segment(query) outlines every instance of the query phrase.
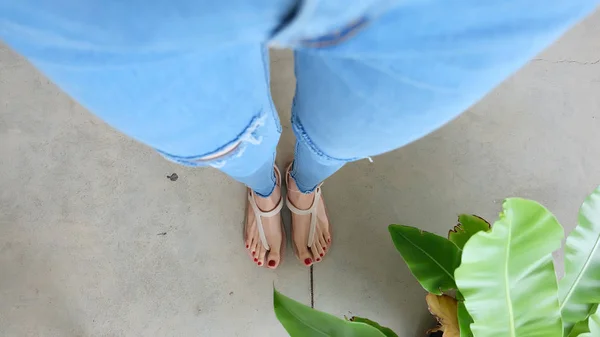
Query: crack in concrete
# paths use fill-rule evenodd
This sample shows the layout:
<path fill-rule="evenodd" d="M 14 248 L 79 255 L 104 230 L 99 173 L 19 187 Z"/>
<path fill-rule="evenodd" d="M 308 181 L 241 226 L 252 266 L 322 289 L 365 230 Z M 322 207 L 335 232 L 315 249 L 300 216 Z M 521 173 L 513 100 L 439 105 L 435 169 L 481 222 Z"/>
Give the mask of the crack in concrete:
<path fill-rule="evenodd" d="M 532 60 L 533 61 L 540 61 L 552 63 L 556 64 L 563 63 L 573 64 L 582 65 L 593 65 L 598 64 L 600 63 L 600 59 L 596 60 L 597 61 L 583 62 L 575 60 L 570 60 L 566 59 L 560 60 L 549 60 L 541 58 L 537 58 Z"/>
<path fill-rule="evenodd" d="M 310 268 L 310 298 L 311 308 L 315 309 L 314 308 L 314 280 L 313 269 L 313 265 L 311 265 Z"/>

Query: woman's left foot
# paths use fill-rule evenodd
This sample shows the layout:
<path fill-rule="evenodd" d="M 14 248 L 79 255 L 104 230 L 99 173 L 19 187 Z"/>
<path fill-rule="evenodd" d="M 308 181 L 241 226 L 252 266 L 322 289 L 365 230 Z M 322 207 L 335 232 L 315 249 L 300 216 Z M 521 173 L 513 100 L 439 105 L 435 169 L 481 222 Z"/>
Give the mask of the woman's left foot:
<path fill-rule="evenodd" d="M 321 187 L 319 186 L 311 193 L 305 194 L 300 191 L 290 173 L 291 163 L 286 172 L 287 188 L 287 204 L 292 216 L 292 239 L 295 253 L 298 258 L 304 265 L 308 266 L 321 261 L 330 249 L 331 243 L 331 233 L 329 220 L 321 193 Z"/>

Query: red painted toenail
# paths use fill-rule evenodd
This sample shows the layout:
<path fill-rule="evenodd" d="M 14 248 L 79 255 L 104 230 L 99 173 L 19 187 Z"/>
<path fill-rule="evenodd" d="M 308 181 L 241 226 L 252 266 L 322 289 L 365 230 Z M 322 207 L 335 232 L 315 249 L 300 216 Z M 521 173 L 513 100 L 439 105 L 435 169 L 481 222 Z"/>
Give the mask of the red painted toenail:
<path fill-rule="evenodd" d="M 319 258 L 317 258 L 316 261 L 318 262 L 322 259 Z"/>
<path fill-rule="evenodd" d="M 320 256 L 323 257 L 325 255 L 321 253 Z"/>
<path fill-rule="evenodd" d="M 254 256 L 255 255 L 255 251 L 252 251 L 252 255 Z"/>
<path fill-rule="evenodd" d="M 262 262 L 258 262 L 258 266 L 262 266 Z"/>
<path fill-rule="evenodd" d="M 246 243 L 246 249 L 250 248 L 249 247 L 248 243 L 247 245 Z"/>
<path fill-rule="evenodd" d="M 258 262 L 258 259 L 256 258 L 254 258 L 254 262 Z"/>
<path fill-rule="evenodd" d="M 323 250 L 326 251 L 328 249 L 325 247 L 323 247 Z"/>
<path fill-rule="evenodd" d="M 307 266 L 311 264 L 312 263 L 312 259 L 308 258 L 307 257 L 304 261 L 305 265 L 307 265 Z"/>
<path fill-rule="evenodd" d="M 272 260 L 271 259 L 268 263 L 268 264 L 270 267 L 274 267 L 276 265 L 276 261 Z"/>

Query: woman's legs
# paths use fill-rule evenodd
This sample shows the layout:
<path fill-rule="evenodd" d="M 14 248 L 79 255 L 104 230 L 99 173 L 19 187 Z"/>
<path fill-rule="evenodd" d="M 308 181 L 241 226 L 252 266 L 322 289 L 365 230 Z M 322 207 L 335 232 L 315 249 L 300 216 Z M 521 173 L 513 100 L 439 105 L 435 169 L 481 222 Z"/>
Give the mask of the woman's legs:
<path fill-rule="evenodd" d="M 270 39 L 296 49 L 297 93 L 293 110 L 293 123 L 298 142 L 291 184 L 293 203 L 310 205 L 317 185 L 347 162 L 392 150 L 424 135 L 440 126 L 468 107 L 595 6 L 599 0 L 521 0 L 477 2 L 473 0 L 439 1 L 399 1 L 395 9 L 380 17 L 371 17 L 365 13 L 378 13 L 375 8 L 395 1 L 358 1 L 350 5 L 344 1 L 161 1 L 142 6 L 137 2 L 68 1 L 57 5 L 38 0 L 27 0 L 2 4 L 0 37 L 29 60 L 74 98 L 119 130 L 153 147 L 172 160 L 187 165 L 217 167 L 256 191 L 258 206 L 265 211 L 275 207 L 279 194 L 272 168 L 275 147 L 281 130 L 269 94 L 265 49 L 259 44 Z M 328 238 L 328 223 L 319 222 L 320 240 Z M 320 250 L 306 251 L 306 241 L 298 240 L 299 247 L 316 258 Z M 255 227 L 247 226 L 246 236 L 257 238 Z M 257 260 L 266 259 L 264 250 L 258 252 Z M 279 227 L 271 226 L 274 233 L 281 233 Z M 355 33 L 356 37 L 335 45 Z M 318 215 L 326 219 L 322 206 Z M 346 20 L 349 27 L 339 27 Z M 321 37 L 307 36 L 331 33 Z"/>

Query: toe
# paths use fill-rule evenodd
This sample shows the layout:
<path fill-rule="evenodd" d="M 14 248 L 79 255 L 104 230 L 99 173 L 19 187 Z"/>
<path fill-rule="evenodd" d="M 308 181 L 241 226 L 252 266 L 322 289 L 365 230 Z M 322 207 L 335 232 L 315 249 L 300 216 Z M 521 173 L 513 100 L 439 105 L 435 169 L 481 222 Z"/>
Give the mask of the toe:
<path fill-rule="evenodd" d="M 249 236 L 246 240 L 245 246 L 247 250 L 248 250 L 250 254 L 252 250 L 252 247 L 254 247 L 254 243 L 253 236 Z"/>
<path fill-rule="evenodd" d="M 257 261 L 256 261 L 258 266 L 264 266 L 265 262 L 265 257 L 267 252 L 265 248 L 260 244 L 258 249 L 257 256 Z"/>
<path fill-rule="evenodd" d="M 324 254 L 326 254 L 328 249 L 328 245 L 326 241 L 326 239 L 324 235 L 320 235 L 322 236 L 319 236 L 319 240 L 318 240 L 322 248 Z"/>
<path fill-rule="evenodd" d="M 327 244 L 328 247 L 331 243 L 331 237 L 329 225 L 328 220 L 324 220 L 326 221 L 320 222 L 318 227 L 320 231 L 319 230 L 319 235 L 320 239 L 322 237 Z"/>
<path fill-rule="evenodd" d="M 327 244 L 327 246 L 330 246 L 331 244 L 331 235 L 329 229 L 330 228 L 324 228 L 322 233 L 322 237 Z"/>
<path fill-rule="evenodd" d="M 302 263 L 307 266 L 311 266 L 313 264 L 314 260 L 312 255 L 306 247 L 303 247 L 298 249 L 298 256 Z"/>
<path fill-rule="evenodd" d="M 318 242 L 319 241 L 315 241 L 310 249 L 313 256 L 313 258 L 315 262 L 319 262 L 321 261 L 323 256 L 324 256 L 321 246 Z"/>
<path fill-rule="evenodd" d="M 263 249 L 261 245 L 259 244 L 256 248 L 256 250 L 253 255 L 253 259 L 254 263 L 258 265 L 259 261 L 259 259 L 262 249 Z"/>
<path fill-rule="evenodd" d="M 257 255 L 260 248 L 260 243 L 259 245 L 257 241 L 253 241 L 251 248 L 250 246 L 250 251 L 251 255 L 253 258 L 257 258 Z"/>
<path fill-rule="evenodd" d="M 262 246 L 259 236 L 258 232 L 256 232 L 253 237 L 251 246 L 250 247 L 250 252 L 252 256 L 253 257 L 257 257 L 258 252 L 261 246 Z"/>
<path fill-rule="evenodd" d="M 269 252 L 266 258 L 266 266 L 271 269 L 273 269 L 277 268 L 280 262 L 280 252 L 278 251 L 273 251 L 273 250 Z"/>
<path fill-rule="evenodd" d="M 326 248 L 324 248 L 320 241 L 316 240 L 315 243 L 316 249 L 317 247 L 317 251 L 319 254 L 319 256 L 322 260 L 325 255 L 326 251 Z"/>

